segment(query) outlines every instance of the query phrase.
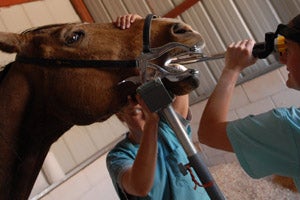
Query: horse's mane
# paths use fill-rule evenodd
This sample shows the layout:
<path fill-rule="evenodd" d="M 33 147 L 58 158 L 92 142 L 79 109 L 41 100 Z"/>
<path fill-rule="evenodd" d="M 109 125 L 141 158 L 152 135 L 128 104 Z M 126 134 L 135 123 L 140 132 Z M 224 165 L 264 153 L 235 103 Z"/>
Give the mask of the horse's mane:
<path fill-rule="evenodd" d="M 13 63 L 10 63 L 5 66 L 1 66 L 0 69 L 1 69 L 0 72 L 0 84 L 10 69 L 12 64 Z"/>

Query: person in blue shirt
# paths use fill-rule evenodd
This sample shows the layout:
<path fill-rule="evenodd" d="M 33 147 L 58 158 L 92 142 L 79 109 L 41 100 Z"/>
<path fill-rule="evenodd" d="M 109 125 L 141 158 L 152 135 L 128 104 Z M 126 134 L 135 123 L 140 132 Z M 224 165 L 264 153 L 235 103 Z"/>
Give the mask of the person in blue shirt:
<path fill-rule="evenodd" d="M 198 134 L 200 142 L 219 149 L 235 152 L 242 167 L 252 178 L 258 178 L 274 174 L 292 178 L 296 184 L 298 191 L 300 187 L 300 109 L 296 107 L 284 108 L 277 108 L 261 114 L 255 115 L 250 115 L 242 119 L 238 119 L 234 121 L 228 121 L 227 117 L 232 96 L 236 83 L 241 71 L 247 67 L 255 63 L 256 59 L 252 55 L 252 50 L 255 42 L 251 39 L 231 44 L 227 49 L 225 60 L 225 66 L 214 90 L 208 100 L 201 119 Z M 287 87 L 300 91 L 300 16 L 299 14 L 286 25 L 282 24 L 278 26 L 277 31 L 279 34 L 285 37 L 285 45 L 286 51 L 280 55 L 280 62 L 286 65 L 288 76 L 286 83 Z"/>
<path fill-rule="evenodd" d="M 189 162 L 185 153 L 175 134 L 168 124 L 164 119 L 159 117 L 157 113 L 151 113 L 143 101 L 137 95 L 137 102 L 128 96 L 129 105 L 125 106 L 120 112 L 116 114 L 119 119 L 127 125 L 129 131 L 126 135 L 126 138 L 121 141 L 108 153 L 106 162 L 109 173 L 116 191 L 120 199 L 139 199 L 168 200 L 177 200 L 190 199 L 188 200 L 210 199 L 208 195 L 203 187 L 198 187 L 194 190 L 195 184 L 188 173 L 185 177 L 179 170 L 178 163 L 188 164 Z M 172 105 L 184 125 L 186 126 L 188 134 L 191 134 L 190 126 L 189 103 L 188 95 L 176 96 Z M 118 18 L 115 24 L 122 29 L 129 28 L 131 23 L 134 23 L 135 20 L 141 16 L 129 14 Z"/>

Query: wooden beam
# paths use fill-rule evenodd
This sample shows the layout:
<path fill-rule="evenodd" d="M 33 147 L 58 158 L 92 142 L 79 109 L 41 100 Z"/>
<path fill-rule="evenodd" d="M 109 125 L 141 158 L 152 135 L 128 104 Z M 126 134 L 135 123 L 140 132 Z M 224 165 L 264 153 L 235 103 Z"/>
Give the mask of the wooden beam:
<path fill-rule="evenodd" d="M 169 12 L 168 13 L 164 15 L 164 17 L 173 18 L 174 18 L 181 14 L 188 9 L 201 0 L 186 0 L 184 1 Z"/>
<path fill-rule="evenodd" d="M 70 0 L 75 10 L 80 17 L 82 21 L 89 22 L 94 22 L 94 20 L 87 8 L 83 0 Z M 181 3 L 181 4 L 177 6 L 165 15 L 163 16 L 165 17 L 174 18 L 181 14 L 201 0 L 186 0 Z"/>
<path fill-rule="evenodd" d="M 75 10 L 83 22 L 90 22 L 90 23 L 94 22 L 94 20 L 87 8 L 84 2 L 82 1 L 84 0 L 70 0 L 70 1 L 72 4 Z"/>
<path fill-rule="evenodd" d="M 25 3 L 33 1 L 38 1 L 36 0 L 0 0 L 0 7 L 11 6 L 13 5 Z"/>
<path fill-rule="evenodd" d="M 94 20 L 87 8 L 83 0 L 70 0 L 70 1 L 74 8 L 77 13 L 83 22 L 94 22 Z M 201 0 L 186 0 L 181 3 L 181 4 L 177 6 L 169 12 L 168 13 L 163 16 L 165 17 L 174 18 L 176 17 L 188 9 Z M 38 1 L 36 0 L 0 0 L 0 7 L 9 6 L 35 1 Z"/>

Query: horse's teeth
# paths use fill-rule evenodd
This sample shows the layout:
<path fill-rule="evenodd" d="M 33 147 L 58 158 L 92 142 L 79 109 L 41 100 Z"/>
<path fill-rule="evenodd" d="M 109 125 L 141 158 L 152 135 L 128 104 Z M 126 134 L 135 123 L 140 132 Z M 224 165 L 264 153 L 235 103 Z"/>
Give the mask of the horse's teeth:
<path fill-rule="evenodd" d="M 186 71 L 188 69 L 184 66 L 179 64 L 174 65 L 175 68 L 182 71 Z"/>

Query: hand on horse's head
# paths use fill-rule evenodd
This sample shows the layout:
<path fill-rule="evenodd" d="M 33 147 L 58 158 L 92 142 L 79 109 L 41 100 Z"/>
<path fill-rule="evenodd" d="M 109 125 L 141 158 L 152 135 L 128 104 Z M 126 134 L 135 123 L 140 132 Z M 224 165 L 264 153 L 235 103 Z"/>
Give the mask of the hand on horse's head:
<path fill-rule="evenodd" d="M 131 24 L 134 23 L 136 19 L 141 19 L 142 17 L 140 15 L 136 14 L 128 14 L 123 16 L 117 17 L 117 18 L 115 22 L 114 23 L 115 25 L 121 29 L 125 29 L 130 28 Z"/>

